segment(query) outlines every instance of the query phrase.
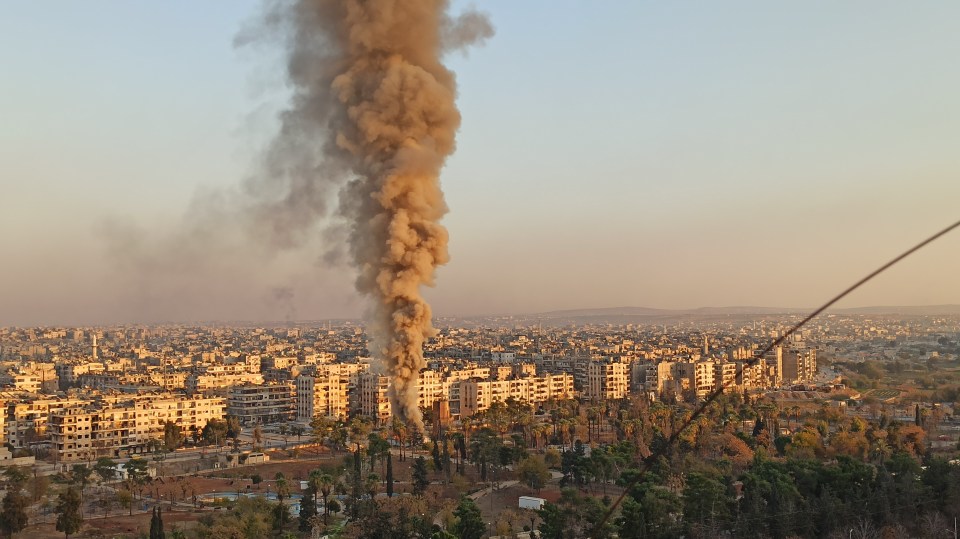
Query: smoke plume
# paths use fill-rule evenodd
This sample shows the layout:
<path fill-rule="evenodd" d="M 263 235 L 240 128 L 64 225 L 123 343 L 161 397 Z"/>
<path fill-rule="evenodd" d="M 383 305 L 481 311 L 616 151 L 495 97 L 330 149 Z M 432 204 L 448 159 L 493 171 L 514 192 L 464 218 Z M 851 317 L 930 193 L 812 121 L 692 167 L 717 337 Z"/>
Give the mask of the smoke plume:
<path fill-rule="evenodd" d="M 267 193 L 272 182 L 282 182 L 285 195 L 261 207 L 270 226 L 264 232 L 281 242 L 294 241 L 301 227 L 326 211 L 325 195 L 332 185 L 340 185 L 338 213 L 345 223 L 348 251 L 357 271 L 356 289 L 370 299 L 370 348 L 382 371 L 391 378 L 390 397 L 394 413 L 411 426 L 423 428 L 417 400 L 417 381 L 424 366 L 423 342 L 434 334 L 430 307 L 420 293 L 423 285 L 432 286 L 436 268 L 448 261 L 446 229 L 439 223 L 447 209 L 438 179 L 446 159 L 454 150 L 460 115 L 455 105 L 456 89 L 454 74 L 441 63 L 444 54 L 491 37 L 492 27 L 484 16 L 472 11 L 455 18 L 446 13 L 450 4 L 444 0 L 296 0 L 271 4 L 254 34 L 265 30 L 281 38 L 286 45 L 287 77 L 294 92 L 289 106 L 281 116 L 281 127 L 266 156 Z M 246 32 L 237 37 L 241 43 L 260 37 Z"/>

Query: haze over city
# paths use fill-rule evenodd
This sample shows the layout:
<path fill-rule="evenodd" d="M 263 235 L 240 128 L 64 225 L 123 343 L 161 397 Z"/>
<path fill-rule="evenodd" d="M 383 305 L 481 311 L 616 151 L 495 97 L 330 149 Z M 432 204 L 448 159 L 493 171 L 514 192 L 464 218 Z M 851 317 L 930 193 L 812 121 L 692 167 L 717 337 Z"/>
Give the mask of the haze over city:
<path fill-rule="evenodd" d="M 0 537 L 136 539 L 674 539 L 866 539 L 958 536 L 960 526 L 960 144 L 959 4 L 734 1 L 723 3 L 413 0 L 264 0 L 62 3 L 37 0 L 0 9 L 0 182 Z"/>
<path fill-rule="evenodd" d="M 514 313 L 630 305 L 663 308 L 739 305 L 813 307 L 902 250 L 956 218 L 960 165 L 957 155 L 960 81 L 954 65 L 960 44 L 954 25 L 960 6 L 947 3 L 905 6 L 899 3 L 771 5 L 759 2 L 709 5 L 490 1 L 478 6 L 491 20 L 497 36 L 467 53 L 450 52 L 445 60 L 456 74 L 461 121 L 456 149 L 440 174 L 449 212 L 442 221 L 450 235 L 450 259 L 426 294 L 438 316 Z M 329 255 L 339 242 L 317 221 L 293 248 L 279 248 L 249 234 L 234 202 L 261 170 L 258 157 L 277 129 L 277 114 L 288 100 L 281 54 L 263 43 L 244 39 L 260 3 L 223 2 L 111 3 L 109 9 L 91 10 L 84 5 L 35 2 L 6 5 L 0 27 L 5 84 L 0 89 L 1 226 L 0 325 L 226 320 L 268 320 L 358 317 L 365 309 L 346 261 Z M 841 306 L 960 304 L 960 236 L 948 236 L 859 291 Z"/>

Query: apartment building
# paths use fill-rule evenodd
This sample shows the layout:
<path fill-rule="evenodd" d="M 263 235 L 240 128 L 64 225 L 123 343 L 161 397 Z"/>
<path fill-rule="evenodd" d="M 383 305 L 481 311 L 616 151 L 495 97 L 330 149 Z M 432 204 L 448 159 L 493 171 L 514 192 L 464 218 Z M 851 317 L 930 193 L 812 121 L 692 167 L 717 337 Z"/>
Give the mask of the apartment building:
<path fill-rule="evenodd" d="M 235 386 L 250 385 L 261 385 L 264 381 L 263 376 L 258 372 L 256 373 L 248 372 L 244 369 L 235 369 L 229 371 L 223 370 L 201 374 L 194 373 L 187 376 L 185 380 L 185 388 L 188 393 L 200 393 L 213 390 L 222 389 L 227 389 Z"/>
<path fill-rule="evenodd" d="M 782 358 L 782 377 L 784 383 L 800 383 L 812 381 L 817 376 L 817 362 L 816 349 L 812 348 L 808 348 L 801 343 L 800 345 L 793 344 L 788 348 L 784 350 Z"/>
<path fill-rule="evenodd" d="M 42 440 L 46 437 L 48 417 L 51 411 L 79 404 L 85 401 L 74 398 L 41 398 L 10 398 L 6 400 L 3 427 L 3 437 L 5 442 L 15 448 L 26 448 L 32 443 Z"/>
<path fill-rule="evenodd" d="M 514 373 L 512 365 L 496 365 L 491 367 L 490 368 L 490 378 L 497 380 L 506 380 L 510 378 Z"/>
<path fill-rule="evenodd" d="M 488 380 L 470 379 L 459 382 L 459 413 L 461 417 L 467 417 L 487 409 L 495 401 L 504 401 L 511 397 L 519 401 L 523 401 L 532 405 L 552 399 L 565 399 L 574 397 L 574 380 L 571 374 L 559 374 L 504 380 Z"/>
<path fill-rule="evenodd" d="M 380 374 L 367 372 L 360 375 L 358 379 L 357 398 L 355 411 L 360 414 L 371 418 L 381 424 L 389 420 L 392 414 L 392 408 L 388 398 L 389 378 Z"/>
<path fill-rule="evenodd" d="M 631 392 L 645 392 L 656 391 L 648 388 L 648 382 L 655 382 L 657 375 L 657 363 L 650 361 L 640 360 L 631 364 L 630 371 L 630 378 L 629 387 Z"/>
<path fill-rule="evenodd" d="M 367 369 L 367 364 L 323 364 L 315 366 L 312 373 L 299 375 L 295 380 L 297 409 L 296 420 L 302 422 L 308 422 L 317 415 L 345 419 L 349 414 L 351 401 L 355 399 L 358 386 L 359 375 Z"/>
<path fill-rule="evenodd" d="M 691 385 L 697 397 L 702 398 L 714 391 L 716 387 L 716 381 L 715 364 L 713 361 L 704 360 L 692 362 L 692 370 Z"/>
<path fill-rule="evenodd" d="M 181 371 L 170 371 L 166 369 L 161 370 L 159 369 L 151 372 L 149 376 L 149 382 L 162 388 L 167 391 L 173 391 L 185 389 L 187 380 L 188 373 Z"/>
<path fill-rule="evenodd" d="M 61 387 L 69 387 L 75 385 L 78 381 L 78 377 L 83 374 L 94 373 L 100 374 L 106 371 L 106 367 L 103 363 L 97 362 L 82 362 L 74 363 L 60 362 L 55 364 L 55 371 L 58 377 Z"/>
<path fill-rule="evenodd" d="M 537 376 L 537 371 L 535 363 L 517 363 L 512 366 L 512 371 L 511 375 L 514 377 L 518 377 Z"/>
<path fill-rule="evenodd" d="M 232 387 L 229 393 L 227 413 L 238 418 L 241 424 L 248 425 L 284 422 L 292 421 L 296 415 L 296 398 L 293 384 L 278 384 L 250 385 Z"/>
<path fill-rule="evenodd" d="M 0 387 L 7 391 L 20 391 L 30 393 L 40 393 L 44 382 L 40 375 L 14 372 L 10 372 L 0 376 Z"/>
<path fill-rule="evenodd" d="M 425 370 L 420 373 L 417 383 L 418 406 L 422 409 L 430 409 L 438 402 L 444 402 L 454 416 L 459 414 L 462 397 L 462 382 L 471 379 L 498 380 L 494 377 L 505 377 L 501 381 L 505 381 L 510 378 L 509 374 L 515 371 L 516 367 L 493 368 L 469 366 L 461 369 L 437 370 Z M 358 378 L 354 412 L 373 418 L 381 422 L 388 420 L 392 414 L 392 408 L 389 399 L 389 378 L 375 373 L 365 373 Z"/>
<path fill-rule="evenodd" d="M 93 460 L 97 457 L 92 441 L 92 421 L 93 415 L 91 411 L 82 406 L 75 406 L 52 411 L 49 417 L 50 436 L 53 444 L 55 462 L 73 462 L 87 460 Z"/>
<path fill-rule="evenodd" d="M 120 457 L 124 451 L 132 453 L 144 451 L 150 443 L 158 443 L 163 438 L 164 426 L 168 421 L 177 424 L 187 436 L 203 428 L 210 419 L 223 419 L 226 405 L 224 398 L 208 398 L 200 397 L 188 398 L 168 394 L 159 396 L 119 397 L 104 397 L 95 401 L 80 402 L 49 412 L 48 428 L 56 462 L 65 463 L 93 460 L 102 456 Z"/>
<path fill-rule="evenodd" d="M 628 396 L 630 384 L 630 367 L 627 363 L 600 361 L 593 361 L 587 367 L 587 381 L 584 391 L 584 397 L 593 400 L 620 399 Z"/>
<path fill-rule="evenodd" d="M 336 374 L 321 377 L 310 375 L 301 375 L 296 378 L 296 403 L 297 407 L 296 422 L 309 422 L 313 417 L 320 416 L 344 419 L 349 409 L 349 390 L 343 382 L 343 378 Z"/>
<path fill-rule="evenodd" d="M 738 370 L 738 366 L 735 362 L 721 361 L 714 362 L 714 381 L 715 387 L 723 387 L 727 390 L 734 390 L 738 389 L 737 376 Z"/>
<path fill-rule="evenodd" d="M 227 400 L 222 397 L 186 396 L 169 394 L 140 396 L 133 399 L 137 410 L 138 430 L 141 435 L 151 435 L 156 432 L 162 433 L 164 424 L 168 421 L 175 423 L 183 429 L 184 433 L 189 435 L 193 431 L 202 429 L 210 419 L 222 419 L 226 416 Z M 123 399 L 129 398 L 123 395 Z"/>
<path fill-rule="evenodd" d="M 779 387 L 783 382 L 783 346 L 776 346 L 761 358 L 760 364 L 764 366 L 764 385 L 772 387 Z"/>

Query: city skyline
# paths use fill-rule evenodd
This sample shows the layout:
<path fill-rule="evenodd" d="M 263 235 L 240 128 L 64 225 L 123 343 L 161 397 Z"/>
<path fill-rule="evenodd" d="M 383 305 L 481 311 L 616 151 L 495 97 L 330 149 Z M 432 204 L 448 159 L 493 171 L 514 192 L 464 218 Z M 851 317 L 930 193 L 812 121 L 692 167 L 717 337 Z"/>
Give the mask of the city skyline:
<path fill-rule="evenodd" d="M 451 231 L 451 260 L 427 294 L 437 317 L 527 313 L 627 305 L 674 309 L 710 306 L 814 307 L 907 247 L 956 219 L 960 165 L 956 155 L 959 80 L 950 62 L 960 43 L 949 24 L 960 8 L 948 5 L 908 8 L 891 3 L 871 5 L 869 10 L 823 3 L 789 7 L 742 2 L 733 7 L 594 5 L 490 2 L 482 4 L 498 33 L 485 47 L 446 57 L 457 75 L 463 120 L 456 151 L 441 176 L 450 212 L 442 223 Z M 232 200 L 256 168 L 255 156 L 276 128 L 274 116 L 284 103 L 275 53 L 262 47 L 234 47 L 234 41 L 258 11 L 257 2 L 213 2 L 203 5 L 115 6 L 108 16 L 75 6 L 58 6 L 59 20 L 44 15 L 50 4 L 10 5 L 0 30 L 12 43 L 0 55 L 12 82 L 0 90 L 0 160 L 5 195 L 0 203 L 5 264 L 0 271 L 0 326 L 215 320 L 306 320 L 362 316 L 364 306 L 352 287 L 352 271 L 323 257 L 333 246 L 320 228 L 295 250 L 267 249 L 238 230 L 234 209 L 209 200 Z M 843 302 L 849 306 L 960 304 L 960 237 L 952 235 L 931 246 Z M 205 237 L 176 235 L 184 230 L 203 230 Z"/>

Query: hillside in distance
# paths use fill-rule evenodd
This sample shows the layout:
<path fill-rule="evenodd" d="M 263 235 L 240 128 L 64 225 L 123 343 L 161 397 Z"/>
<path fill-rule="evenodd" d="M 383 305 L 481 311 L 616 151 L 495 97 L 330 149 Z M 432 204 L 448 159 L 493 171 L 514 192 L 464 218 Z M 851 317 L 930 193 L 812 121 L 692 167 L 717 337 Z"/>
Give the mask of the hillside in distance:
<path fill-rule="evenodd" d="M 813 311 L 816 307 L 802 308 L 790 308 L 747 306 L 705 307 L 690 309 L 670 309 L 624 306 L 625 307 L 593 308 L 559 310 L 521 315 L 522 318 L 539 320 L 549 323 L 622 323 L 660 321 L 679 319 L 758 316 L 773 315 L 802 315 Z M 871 306 L 835 309 L 827 310 L 830 314 L 929 316 L 934 315 L 960 315 L 960 305 L 953 304 L 926 306 Z"/>

